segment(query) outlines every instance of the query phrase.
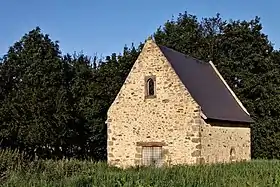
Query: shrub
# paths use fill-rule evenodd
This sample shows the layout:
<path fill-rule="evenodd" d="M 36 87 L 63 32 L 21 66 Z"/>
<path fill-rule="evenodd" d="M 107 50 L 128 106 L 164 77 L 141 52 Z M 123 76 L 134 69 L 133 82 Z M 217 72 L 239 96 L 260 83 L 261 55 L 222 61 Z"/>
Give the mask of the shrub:
<path fill-rule="evenodd" d="M 0 150 L 0 182 L 4 182 L 3 181 L 7 176 L 8 171 L 21 170 L 27 165 L 27 159 L 24 153 L 22 153 L 18 150 L 6 149 L 2 149 L 4 150 Z"/>

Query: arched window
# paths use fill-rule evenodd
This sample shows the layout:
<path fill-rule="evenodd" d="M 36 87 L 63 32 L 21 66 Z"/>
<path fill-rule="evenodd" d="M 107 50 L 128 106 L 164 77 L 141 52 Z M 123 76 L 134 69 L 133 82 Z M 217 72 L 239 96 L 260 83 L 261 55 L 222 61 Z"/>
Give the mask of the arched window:
<path fill-rule="evenodd" d="M 236 160 L 236 152 L 234 147 L 231 147 L 230 152 L 230 161 L 233 162 Z"/>
<path fill-rule="evenodd" d="M 153 75 L 149 76 L 146 76 L 145 79 L 145 98 L 155 98 L 156 96 L 156 77 Z"/>
<path fill-rule="evenodd" d="M 147 95 L 150 96 L 154 96 L 155 92 L 155 85 L 153 84 L 155 84 L 153 79 L 151 78 L 150 77 L 147 81 Z"/>

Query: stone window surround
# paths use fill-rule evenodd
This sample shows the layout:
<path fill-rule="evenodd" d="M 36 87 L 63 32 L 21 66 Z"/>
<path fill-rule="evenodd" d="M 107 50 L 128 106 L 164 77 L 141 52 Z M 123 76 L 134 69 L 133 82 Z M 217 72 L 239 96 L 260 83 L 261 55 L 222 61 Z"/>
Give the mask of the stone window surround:
<path fill-rule="evenodd" d="M 145 94 L 145 99 L 156 98 L 156 77 L 155 75 L 151 75 L 149 76 L 145 76 L 145 90 L 144 88 Z M 147 84 L 149 79 L 152 79 L 154 83 L 154 95 L 148 95 L 148 86 Z"/>
<path fill-rule="evenodd" d="M 163 154 L 165 154 L 165 152 L 168 152 L 164 149 L 165 148 L 163 147 L 168 145 L 164 142 L 136 142 L 136 150 L 135 161 L 135 165 L 142 165 L 142 148 L 145 147 L 162 147 Z"/>
<path fill-rule="evenodd" d="M 167 146 L 167 144 L 163 142 L 138 142 L 137 141 L 136 146 L 147 147 L 160 147 Z"/>

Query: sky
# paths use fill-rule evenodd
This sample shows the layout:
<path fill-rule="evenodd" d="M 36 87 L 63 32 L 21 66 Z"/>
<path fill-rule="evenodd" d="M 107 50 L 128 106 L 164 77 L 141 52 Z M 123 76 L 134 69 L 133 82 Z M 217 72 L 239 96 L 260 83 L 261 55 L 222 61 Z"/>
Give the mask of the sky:
<path fill-rule="evenodd" d="M 49 34 L 52 40 L 58 40 L 60 44 L 60 48 L 63 53 L 83 52 L 84 54 L 92 56 L 96 54 L 103 57 L 114 52 L 118 53 L 122 51 L 125 45 L 129 46 L 133 43 L 137 45 L 155 32 L 158 27 L 162 25 L 173 16 L 176 18 L 178 14 L 186 11 L 191 14 L 201 17 L 211 17 L 220 12 L 222 19 L 237 19 L 246 20 L 253 19 L 256 15 L 261 18 L 264 33 L 268 35 L 270 40 L 274 45 L 277 50 L 280 46 L 280 26 L 279 22 L 280 14 L 279 8 L 280 2 L 275 0 L 264 1 L 260 0 L 197 0 L 193 1 L 189 0 L 143 0 L 139 1 L 133 0 L 47 0 L 0 0 L 0 57 L 5 54 L 10 46 L 21 38 L 26 33 L 38 26 L 40 27 L 45 34 Z"/>

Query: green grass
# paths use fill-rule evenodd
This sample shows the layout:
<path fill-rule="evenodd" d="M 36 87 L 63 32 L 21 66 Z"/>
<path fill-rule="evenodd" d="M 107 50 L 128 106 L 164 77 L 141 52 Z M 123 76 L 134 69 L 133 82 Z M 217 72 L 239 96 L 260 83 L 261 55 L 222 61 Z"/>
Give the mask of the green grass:
<path fill-rule="evenodd" d="M 245 163 L 206 165 L 196 166 L 175 166 L 171 168 L 134 168 L 123 170 L 117 168 L 109 167 L 104 163 L 95 163 L 90 161 L 64 160 L 55 161 L 51 160 L 31 162 L 23 165 L 16 159 L 12 159 L 21 165 L 11 164 L 5 169 L 0 174 L 0 183 L 3 186 L 23 187 L 28 186 L 50 187 L 51 186 L 71 186 L 75 187 L 82 186 L 109 187 L 157 187 L 188 186 L 192 187 L 199 186 L 207 187 L 212 186 L 241 187 L 256 186 L 280 186 L 280 161 L 276 161 L 256 160 L 251 162 Z M 0 157 L 3 167 L 5 164 L 5 160 Z"/>

